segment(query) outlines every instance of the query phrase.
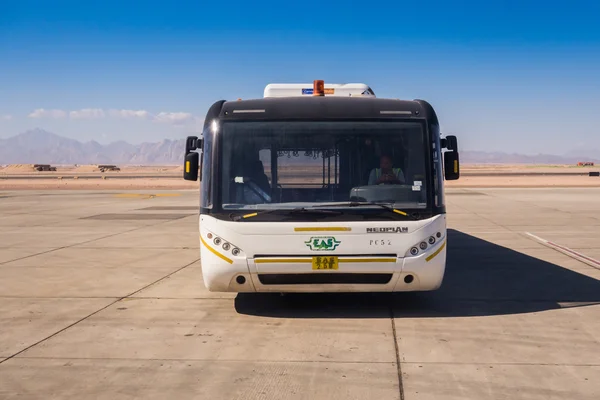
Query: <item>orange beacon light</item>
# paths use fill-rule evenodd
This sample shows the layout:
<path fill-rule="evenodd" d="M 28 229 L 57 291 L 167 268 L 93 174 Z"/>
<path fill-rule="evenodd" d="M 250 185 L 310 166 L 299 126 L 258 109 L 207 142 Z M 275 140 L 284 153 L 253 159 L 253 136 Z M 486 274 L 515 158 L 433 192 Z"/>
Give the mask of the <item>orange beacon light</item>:
<path fill-rule="evenodd" d="M 314 80 L 313 85 L 313 96 L 324 96 L 325 94 L 324 80 Z"/>

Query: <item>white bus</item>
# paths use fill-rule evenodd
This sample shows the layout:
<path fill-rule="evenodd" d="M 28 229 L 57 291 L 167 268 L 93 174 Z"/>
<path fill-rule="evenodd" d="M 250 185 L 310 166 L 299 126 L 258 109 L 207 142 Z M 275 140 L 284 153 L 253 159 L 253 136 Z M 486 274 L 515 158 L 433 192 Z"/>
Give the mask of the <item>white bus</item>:
<path fill-rule="evenodd" d="M 456 136 L 441 138 L 437 116 L 430 104 L 421 100 L 378 99 L 369 86 L 362 84 L 325 84 L 322 80 L 309 84 L 269 84 L 260 99 L 215 102 L 207 113 L 201 138 L 187 137 L 183 179 L 200 181 L 199 235 L 203 279 L 208 290 L 218 292 L 342 292 L 427 291 L 439 288 L 444 277 L 446 258 L 446 214 L 443 180 L 459 179 L 459 159 Z"/>

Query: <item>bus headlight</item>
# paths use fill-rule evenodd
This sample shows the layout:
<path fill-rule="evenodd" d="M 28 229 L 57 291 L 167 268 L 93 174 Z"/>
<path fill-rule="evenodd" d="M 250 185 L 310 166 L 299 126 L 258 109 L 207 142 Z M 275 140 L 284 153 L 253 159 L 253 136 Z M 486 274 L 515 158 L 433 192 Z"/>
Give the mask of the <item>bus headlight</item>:
<path fill-rule="evenodd" d="M 234 256 L 242 256 L 243 254 L 242 250 L 233 244 L 222 238 L 211 233 L 207 233 L 206 236 L 209 239 L 213 239 L 212 241 L 215 246 L 219 246 L 222 250 L 226 252 L 230 252 Z"/>
<path fill-rule="evenodd" d="M 416 256 L 425 251 L 431 246 L 437 243 L 436 237 L 439 238 L 442 236 L 440 232 L 438 232 L 425 239 L 411 247 L 410 248 L 405 255 L 406 257 L 411 256 Z"/>

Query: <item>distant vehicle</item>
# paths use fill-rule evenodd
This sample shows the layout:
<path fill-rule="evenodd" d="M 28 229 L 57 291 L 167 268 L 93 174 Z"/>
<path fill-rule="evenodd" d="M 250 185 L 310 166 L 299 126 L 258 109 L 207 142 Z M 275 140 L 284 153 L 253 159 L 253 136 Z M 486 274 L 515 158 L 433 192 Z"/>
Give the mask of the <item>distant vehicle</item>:
<path fill-rule="evenodd" d="M 98 167 L 100 172 L 111 171 L 120 171 L 120 168 L 114 165 L 98 165 Z"/>
<path fill-rule="evenodd" d="M 52 167 L 51 165 L 43 164 L 34 164 L 34 166 L 33 166 L 36 171 L 56 171 L 56 167 Z"/>
<path fill-rule="evenodd" d="M 186 140 L 184 180 L 196 181 L 200 175 L 200 206 L 199 210 L 200 252 L 204 282 L 210 292 L 342 292 L 425 291 L 439 289 L 445 273 L 447 236 L 444 180 L 459 179 L 459 156 L 456 136 L 441 138 L 438 119 L 432 105 L 422 100 L 379 99 L 366 84 L 332 84 L 316 81 L 312 84 L 268 84 L 262 99 L 215 102 L 207 112 L 202 138 L 191 136 Z"/>
<path fill-rule="evenodd" d="M 594 166 L 594 162 L 578 162 L 578 166 Z"/>

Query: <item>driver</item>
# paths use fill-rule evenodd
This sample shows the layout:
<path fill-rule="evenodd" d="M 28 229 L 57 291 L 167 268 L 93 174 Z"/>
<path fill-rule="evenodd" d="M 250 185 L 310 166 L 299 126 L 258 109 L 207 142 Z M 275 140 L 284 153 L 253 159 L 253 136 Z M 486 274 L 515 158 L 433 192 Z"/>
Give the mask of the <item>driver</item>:
<path fill-rule="evenodd" d="M 385 154 L 380 157 L 380 168 L 376 168 L 371 171 L 368 182 L 368 185 L 391 184 L 401 184 L 405 182 L 404 174 L 400 168 L 393 168 L 392 158 L 389 154 Z"/>

